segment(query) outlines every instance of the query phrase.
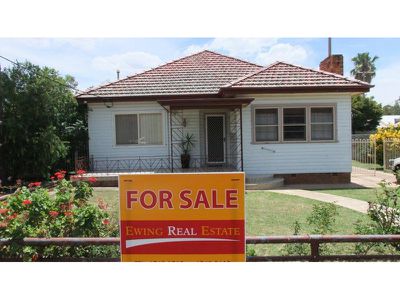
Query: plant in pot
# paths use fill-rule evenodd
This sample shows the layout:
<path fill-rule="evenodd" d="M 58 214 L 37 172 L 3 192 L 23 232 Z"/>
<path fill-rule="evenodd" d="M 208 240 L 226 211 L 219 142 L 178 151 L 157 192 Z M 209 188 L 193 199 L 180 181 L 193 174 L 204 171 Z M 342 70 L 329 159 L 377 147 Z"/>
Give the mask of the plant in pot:
<path fill-rule="evenodd" d="M 190 167 L 190 155 L 189 153 L 194 146 L 194 143 L 193 134 L 186 133 L 186 135 L 182 140 L 181 145 L 183 153 L 181 155 L 181 167 L 185 169 Z"/>

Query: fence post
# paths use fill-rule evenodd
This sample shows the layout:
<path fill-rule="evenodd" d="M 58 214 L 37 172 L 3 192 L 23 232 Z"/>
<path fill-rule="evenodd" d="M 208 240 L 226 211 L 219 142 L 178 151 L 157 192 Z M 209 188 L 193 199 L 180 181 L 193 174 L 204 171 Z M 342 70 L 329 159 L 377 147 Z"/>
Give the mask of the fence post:
<path fill-rule="evenodd" d="M 311 239 L 310 243 L 311 249 L 311 260 L 314 261 L 318 261 L 319 259 L 319 242 L 317 240 Z"/>
<path fill-rule="evenodd" d="M 386 168 L 386 143 L 387 139 L 383 139 L 383 143 L 382 141 L 383 145 L 383 169 L 385 172 Z"/>

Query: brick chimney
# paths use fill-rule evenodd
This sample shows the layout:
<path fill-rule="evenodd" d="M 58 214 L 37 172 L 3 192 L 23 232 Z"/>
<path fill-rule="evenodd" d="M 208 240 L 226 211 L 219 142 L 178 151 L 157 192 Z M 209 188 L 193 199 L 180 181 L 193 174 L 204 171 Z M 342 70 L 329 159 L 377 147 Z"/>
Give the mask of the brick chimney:
<path fill-rule="evenodd" d="M 320 70 L 338 74 L 341 75 L 343 75 L 343 55 L 330 55 L 321 62 L 319 66 Z"/>

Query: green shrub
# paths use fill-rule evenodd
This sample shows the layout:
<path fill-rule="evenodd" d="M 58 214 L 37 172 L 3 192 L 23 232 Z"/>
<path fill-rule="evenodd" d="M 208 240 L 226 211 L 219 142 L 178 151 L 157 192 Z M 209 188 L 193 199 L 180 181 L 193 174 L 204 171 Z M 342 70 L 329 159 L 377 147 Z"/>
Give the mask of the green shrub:
<path fill-rule="evenodd" d="M 103 209 L 93 204 L 88 201 L 93 192 L 93 188 L 86 182 L 78 182 L 75 186 L 63 176 L 57 176 L 55 183 L 54 193 L 50 194 L 48 190 L 41 187 L 31 191 L 26 187 L 22 187 L 14 194 L 8 197 L 6 201 L 0 202 L 0 238 L 10 239 L 16 242 L 9 246 L 0 247 L 0 259 L 28 260 L 53 259 L 64 257 L 79 258 L 118 257 L 118 247 L 103 246 L 67 247 L 50 246 L 46 247 L 24 247 L 19 245 L 17 241 L 27 237 L 99 237 L 118 236 L 118 227 L 109 223 L 109 214 Z"/>
<path fill-rule="evenodd" d="M 322 235 L 331 234 L 335 232 L 334 228 L 335 228 L 336 217 L 338 214 L 336 205 L 329 203 L 322 203 L 320 204 L 315 204 L 310 215 L 307 219 L 307 223 L 312 227 L 311 234 L 317 234 Z M 310 249 L 308 244 L 286 244 L 282 250 L 283 255 L 310 255 Z M 331 246 L 326 244 L 320 244 L 320 254 L 326 255 L 332 252 Z M 301 226 L 299 222 L 295 221 L 293 226 L 294 228 L 294 235 L 299 235 L 301 231 Z"/>
<path fill-rule="evenodd" d="M 253 245 L 246 245 L 246 256 L 248 257 L 252 256 L 256 256 L 256 251 Z"/>
<path fill-rule="evenodd" d="M 357 221 L 355 231 L 356 234 L 376 234 L 380 235 L 389 234 L 400 234 L 400 187 L 392 187 L 390 183 L 383 181 L 380 184 L 381 188 L 377 195 L 377 199 L 369 203 L 368 214 L 370 220 L 366 222 Z M 385 252 L 398 251 L 400 250 L 400 244 L 394 244 L 367 243 L 369 244 L 356 244 L 355 249 L 356 253 L 361 254 L 366 254 L 371 251 L 381 253 Z"/>

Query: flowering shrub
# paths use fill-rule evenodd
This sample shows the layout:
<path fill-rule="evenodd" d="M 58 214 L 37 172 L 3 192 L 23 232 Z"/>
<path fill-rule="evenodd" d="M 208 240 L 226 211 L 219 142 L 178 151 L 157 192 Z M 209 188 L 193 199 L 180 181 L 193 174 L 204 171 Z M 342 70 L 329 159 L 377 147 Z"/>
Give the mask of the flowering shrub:
<path fill-rule="evenodd" d="M 38 183 L 36 189 L 31 190 L 27 187 L 23 187 L 14 194 L 8 197 L 6 201 L 0 202 L 0 237 L 17 241 L 9 246 L 0 247 L 0 259 L 35 260 L 65 257 L 84 258 L 118 256 L 118 249 L 114 247 L 95 246 L 77 247 L 59 247 L 55 246 L 41 247 L 23 247 L 16 242 L 25 237 L 105 237 L 118 235 L 118 228 L 110 224 L 108 214 L 105 210 L 107 206 L 95 205 L 88 201 L 92 195 L 93 189 L 88 182 L 79 181 L 74 184 L 64 178 L 66 173 L 62 171 L 55 173 L 56 178 L 54 192 L 50 194 L 48 190 L 43 188 Z"/>
<path fill-rule="evenodd" d="M 395 126 L 397 125 L 390 124 L 389 126 L 383 127 L 378 128 L 375 134 L 371 134 L 370 137 L 370 141 L 372 142 L 376 142 L 376 160 L 377 164 L 382 165 L 383 165 L 383 141 L 388 139 L 394 141 L 394 143 L 390 144 L 390 147 L 399 147 L 400 141 L 400 126 Z"/>

